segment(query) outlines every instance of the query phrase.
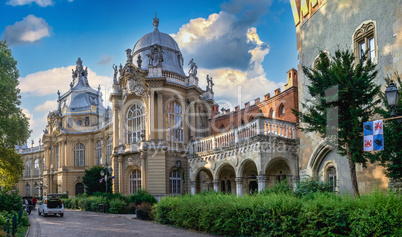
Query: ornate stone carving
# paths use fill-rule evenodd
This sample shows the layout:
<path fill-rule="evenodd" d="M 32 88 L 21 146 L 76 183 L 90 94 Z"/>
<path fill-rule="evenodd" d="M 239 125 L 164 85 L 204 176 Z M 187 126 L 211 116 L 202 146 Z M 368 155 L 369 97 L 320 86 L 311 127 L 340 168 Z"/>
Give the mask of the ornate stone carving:
<path fill-rule="evenodd" d="M 190 68 L 188 72 L 190 76 L 191 75 L 195 77 L 196 77 L 197 73 L 198 66 L 197 68 L 197 66 L 193 59 L 194 58 L 192 58 L 189 63 L 188 65 L 190 65 Z"/>
<path fill-rule="evenodd" d="M 141 68 L 142 61 L 140 53 L 137 58 L 137 64 L 138 68 Z"/>

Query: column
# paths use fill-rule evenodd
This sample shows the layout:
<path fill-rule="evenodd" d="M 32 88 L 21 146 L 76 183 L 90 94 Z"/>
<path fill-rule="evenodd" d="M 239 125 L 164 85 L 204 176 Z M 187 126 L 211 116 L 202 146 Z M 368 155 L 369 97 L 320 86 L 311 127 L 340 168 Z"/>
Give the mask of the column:
<path fill-rule="evenodd" d="M 243 186 L 243 181 L 242 177 L 239 177 L 235 179 L 236 183 L 236 186 L 237 196 L 242 196 Z"/>
<path fill-rule="evenodd" d="M 219 180 L 218 179 L 214 179 L 213 182 L 213 184 L 215 192 L 218 192 L 219 190 Z"/>
<path fill-rule="evenodd" d="M 195 195 L 196 191 L 196 182 L 194 181 L 192 181 L 190 182 L 191 186 L 191 195 Z"/>
<path fill-rule="evenodd" d="M 164 128 L 163 123 L 164 119 L 163 102 L 163 95 L 162 91 L 158 91 L 157 93 L 158 101 L 158 111 L 157 115 L 158 119 L 157 118 L 158 130 L 158 138 L 159 140 L 163 140 L 164 138 Z"/>
<path fill-rule="evenodd" d="M 148 153 L 146 149 L 141 153 L 140 160 L 141 158 L 141 188 L 145 189 L 147 187 L 146 182 L 146 161 L 147 155 Z"/>
<path fill-rule="evenodd" d="M 257 175 L 258 185 L 258 191 L 260 192 L 264 190 L 265 188 L 266 176 L 264 175 L 259 175 L 258 177 Z"/>
<path fill-rule="evenodd" d="M 118 167 L 118 184 L 119 188 L 118 192 L 123 194 L 123 177 L 124 179 L 123 174 L 123 157 L 120 155 L 118 158 L 118 164 L 119 162 Z"/>

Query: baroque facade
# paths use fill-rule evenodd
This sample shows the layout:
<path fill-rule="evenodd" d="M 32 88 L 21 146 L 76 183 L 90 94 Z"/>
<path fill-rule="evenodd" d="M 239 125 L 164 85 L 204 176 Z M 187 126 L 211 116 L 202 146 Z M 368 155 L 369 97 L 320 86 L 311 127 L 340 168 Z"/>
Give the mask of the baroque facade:
<path fill-rule="evenodd" d="M 154 30 L 144 36 L 135 44 L 133 50 L 126 49 L 126 63 L 114 66 L 113 89 L 109 99 L 113 108 L 105 107 L 100 89 L 92 89 L 87 71 L 79 57 L 73 72 L 69 90 L 63 94 L 58 92 L 58 107 L 48 115 L 48 119 L 43 138 L 38 147 L 22 147 L 17 149 L 23 157 L 26 167 L 24 174 L 17 187 L 23 195 L 38 195 L 37 188 L 40 184 L 40 195 L 51 193 L 67 193 L 70 197 L 84 192 L 82 181 L 85 169 L 108 163 L 113 169 L 113 191 L 125 194 L 133 193 L 140 188 L 144 188 L 158 198 L 168 195 L 176 195 L 212 190 L 242 194 L 264 189 L 286 178 L 291 183 L 298 175 L 297 147 L 299 142 L 296 127 L 297 120 L 291 111 L 298 108 L 298 72 L 293 68 L 286 73 L 288 83 L 282 93 L 278 88 L 273 96 L 265 95 L 264 100 L 256 99 L 251 103 L 247 102 L 241 110 L 239 105 L 231 111 L 223 108 L 219 111 L 219 106 L 215 103 L 212 78 L 207 77 L 208 85 L 205 90 L 198 86 L 197 66 L 192 58 L 189 63 L 190 69 L 187 76 L 183 68 L 184 60 L 177 44 L 169 35 L 158 31 L 159 19 L 155 17 L 153 21 Z"/>
<path fill-rule="evenodd" d="M 308 79 L 303 73 L 302 66 L 313 67 L 320 51 L 324 51 L 331 55 L 338 49 L 348 49 L 354 52 L 358 60 L 371 60 L 376 63 L 379 70 L 376 81 L 385 90 L 384 76 L 391 75 L 396 71 L 402 74 L 402 63 L 401 59 L 402 51 L 402 0 L 384 1 L 369 0 L 359 1 L 347 0 L 343 1 L 309 0 L 290 0 L 295 22 L 299 63 L 299 98 L 301 103 L 308 98 L 307 87 L 310 83 Z M 300 133 L 300 161 L 301 175 L 318 176 L 322 179 L 331 180 L 337 180 L 339 192 L 351 192 L 352 188 L 347 158 L 337 154 L 334 148 L 314 133 Z M 387 189 L 388 181 L 384 174 L 384 168 L 370 163 L 365 169 L 360 163 L 356 167 L 359 188 L 360 192 L 368 192 L 376 188 Z"/>

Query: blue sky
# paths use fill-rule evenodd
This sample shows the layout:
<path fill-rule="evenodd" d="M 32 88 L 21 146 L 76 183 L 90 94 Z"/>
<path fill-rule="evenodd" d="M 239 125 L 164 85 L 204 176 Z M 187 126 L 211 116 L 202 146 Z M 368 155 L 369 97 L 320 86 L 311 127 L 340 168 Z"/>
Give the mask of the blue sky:
<path fill-rule="evenodd" d="M 226 107 L 233 107 L 273 91 L 286 83 L 286 71 L 297 65 L 296 35 L 289 0 L 235 0 L 225 1 L 213 0 L 191 1 L 145 1 L 67 0 L 1 0 L 0 13 L 0 34 L 2 40 L 6 39 L 18 64 L 21 80 L 22 108 L 31 118 L 32 137 L 36 143 L 44 128 L 47 112 L 56 109 L 57 89 L 63 93 L 68 90 L 71 79 L 71 66 L 75 65 L 77 58 L 81 57 L 84 65 L 90 69 L 89 84 L 96 89 L 98 83 L 103 85 L 106 94 L 112 83 L 112 65 L 125 62 L 126 56 L 125 50 L 132 47 L 140 38 L 153 30 L 152 22 L 155 12 L 160 20 L 159 30 L 174 37 L 183 53 L 185 67 L 191 58 L 197 63 L 201 87 L 205 85 L 206 73 L 215 78 L 215 98 L 226 103 Z M 234 85 L 243 90 L 241 98 L 233 98 Z"/>

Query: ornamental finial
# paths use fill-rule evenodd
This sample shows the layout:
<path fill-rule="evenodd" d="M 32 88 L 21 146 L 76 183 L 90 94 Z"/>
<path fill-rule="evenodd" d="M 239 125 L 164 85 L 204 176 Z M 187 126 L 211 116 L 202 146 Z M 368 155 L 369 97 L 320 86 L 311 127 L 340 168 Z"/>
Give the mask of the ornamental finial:
<path fill-rule="evenodd" d="M 153 25 L 155 28 L 155 30 L 158 29 L 159 23 L 159 18 L 157 18 L 157 15 L 155 11 L 155 18 L 153 20 Z"/>

